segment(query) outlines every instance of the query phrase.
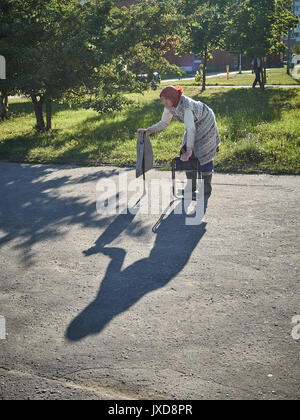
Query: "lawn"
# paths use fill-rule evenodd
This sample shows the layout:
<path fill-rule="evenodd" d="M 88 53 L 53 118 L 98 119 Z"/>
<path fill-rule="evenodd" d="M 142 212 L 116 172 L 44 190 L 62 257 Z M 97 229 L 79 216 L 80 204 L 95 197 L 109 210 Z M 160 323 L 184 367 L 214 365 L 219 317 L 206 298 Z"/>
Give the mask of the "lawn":
<path fill-rule="evenodd" d="M 79 107 L 70 108 L 66 105 L 59 104 L 54 105 L 53 129 L 50 133 L 37 134 L 33 128 L 35 121 L 32 104 L 25 99 L 15 99 L 10 102 L 11 119 L 0 123 L 0 158 L 12 161 L 47 163 L 67 163 L 89 165 L 111 164 L 119 166 L 134 165 L 136 158 L 136 129 L 140 127 L 146 128 L 160 120 L 163 107 L 159 99 L 159 90 L 155 91 L 150 90 L 143 95 L 127 95 L 135 100 L 135 105 L 121 112 L 116 112 L 104 117 L 91 110 L 85 110 Z M 204 94 L 200 94 L 200 88 L 195 86 L 185 86 L 185 94 L 208 104 L 215 112 L 222 142 L 216 161 L 216 171 L 223 172 L 289 174 L 300 174 L 300 89 L 274 89 L 263 92 L 258 89 L 209 89 Z M 166 130 L 152 135 L 151 139 L 153 144 L 156 164 L 168 165 L 171 159 L 178 154 L 185 126 L 174 120 Z"/>
<path fill-rule="evenodd" d="M 243 72 L 245 73 L 239 74 L 231 74 L 229 80 L 227 80 L 227 75 L 223 76 L 207 77 L 207 85 L 210 86 L 252 86 L 255 76 L 254 74 Z M 282 68 L 278 68 L 267 70 L 267 84 L 272 85 L 300 85 L 300 82 L 296 80 L 291 76 L 287 75 L 286 67 Z M 192 86 L 196 83 L 192 80 L 186 80 L 182 79 L 177 83 L 183 86 Z M 169 83 L 167 82 L 162 82 L 163 86 Z"/>

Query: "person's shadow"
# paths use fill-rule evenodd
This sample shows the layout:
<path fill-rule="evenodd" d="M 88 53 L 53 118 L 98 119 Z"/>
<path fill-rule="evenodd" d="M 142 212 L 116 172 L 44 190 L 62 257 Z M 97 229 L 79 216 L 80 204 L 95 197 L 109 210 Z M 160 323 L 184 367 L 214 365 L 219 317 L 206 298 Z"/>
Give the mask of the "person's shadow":
<path fill-rule="evenodd" d="M 165 286 L 186 266 L 193 251 L 205 233 L 206 223 L 188 226 L 186 220 L 187 215 L 183 212 L 178 215 L 175 208 L 166 218 L 161 220 L 159 225 L 155 232 L 157 236 L 153 247 L 148 257 L 140 259 L 122 271 L 122 267 L 126 253 L 125 249 L 106 246 L 119 236 L 126 228 L 134 232 L 134 215 L 130 213 L 119 215 L 97 241 L 95 246 L 84 252 L 85 256 L 101 253 L 110 257 L 111 259 L 96 299 L 83 310 L 69 325 L 66 332 L 66 338 L 71 341 L 78 341 L 89 335 L 100 333 L 114 317 L 126 311 L 147 293 Z M 143 246 L 143 233 L 136 237 L 140 247 Z M 205 200 L 205 211 L 207 206 L 207 200 Z"/>

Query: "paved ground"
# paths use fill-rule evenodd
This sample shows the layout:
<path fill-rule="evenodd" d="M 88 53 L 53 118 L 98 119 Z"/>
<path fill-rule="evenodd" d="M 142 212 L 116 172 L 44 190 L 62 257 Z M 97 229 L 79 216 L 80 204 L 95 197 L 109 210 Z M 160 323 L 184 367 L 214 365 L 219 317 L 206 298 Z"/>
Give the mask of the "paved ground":
<path fill-rule="evenodd" d="M 171 210 L 159 224 L 159 211 L 154 215 L 141 214 L 101 215 L 96 212 L 96 183 L 117 179 L 119 170 L 113 167 L 87 168 L 82 167 L 16 164 L 1 162 L 0 167 L 0 315 L 6 316 L 7 338 L 0 341 L 0 399 L 106 398 L 241 399 L 298 399 L 300 374 L 299 354 L 300 342 L 292 338 L 292 317 L 300 315 L 299 276 L 300 247 L 299 220 L 300 178 L 295 176 L 214 175 L 213 185 L 214 189 L 201 225 L 186 226 L 186 215 Z M 146 178 L 170 178 L 170 172 L 152 170 Z M 134 170 L 121 169 L 122 175 L 134 180 Z M 179 201 L 171 207 L 178 210 Z"/>

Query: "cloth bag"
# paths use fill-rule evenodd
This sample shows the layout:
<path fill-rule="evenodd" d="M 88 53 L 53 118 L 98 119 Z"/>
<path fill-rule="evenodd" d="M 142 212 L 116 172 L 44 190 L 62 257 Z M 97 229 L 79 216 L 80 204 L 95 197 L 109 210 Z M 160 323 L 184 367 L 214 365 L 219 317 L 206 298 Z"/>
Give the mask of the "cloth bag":
<path fill-rule="evenodd" d="M 177 157 L 172 160 L 172 171 L 199 171 L 200 169 L 200 164 L 199 159 L 195 157 L 194 152 L 193 153 L 188 162 L 182 162 L 180 158 L 182 154 L 186 152 L 186 145 L 183 145 L 180 151 L 180 157 Z"/>
<path fill-rule="evenodd" d="M 146 136 L 146 132 L 142 130 L 139 134 L 137 142 L 137 150 L 136 173 L 136 178 L 144 174 L 148 171 L 153 168 L 153 164 L 154 158 L 152 144 L 150 138 L 151 137 Z"/>

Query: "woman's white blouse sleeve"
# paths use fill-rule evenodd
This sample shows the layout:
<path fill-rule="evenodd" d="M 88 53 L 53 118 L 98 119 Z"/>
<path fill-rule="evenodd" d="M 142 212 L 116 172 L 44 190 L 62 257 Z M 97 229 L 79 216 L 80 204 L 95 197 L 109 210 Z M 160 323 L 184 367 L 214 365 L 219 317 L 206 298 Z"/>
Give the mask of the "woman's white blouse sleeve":
<path fill-rule="evenodd" d="M 153 133 L 163 130 L 168 127 L 173 117 L 173 115 L 165 106 L 164 109 L 161 120 L 157 123 L 148 128 L 152 134 Z"/>
<path fill-rule="evenodd" d="M 186 142 L 187 150 L 193 149 L 194 147 L 196 130 L 193 111 L 190 109 L 186 109 L 184 115 L 184 122 L 186 129 L 186 137 L 187 141 Z"/>

